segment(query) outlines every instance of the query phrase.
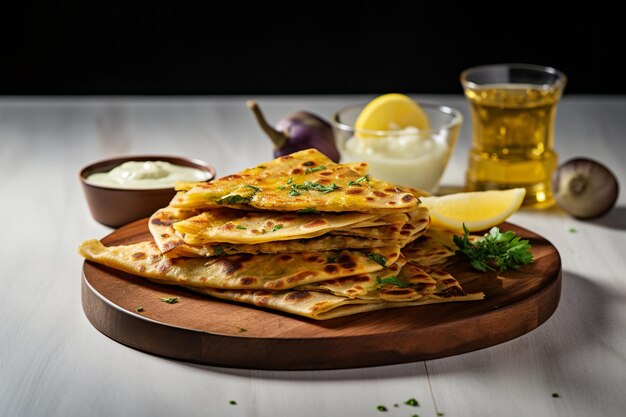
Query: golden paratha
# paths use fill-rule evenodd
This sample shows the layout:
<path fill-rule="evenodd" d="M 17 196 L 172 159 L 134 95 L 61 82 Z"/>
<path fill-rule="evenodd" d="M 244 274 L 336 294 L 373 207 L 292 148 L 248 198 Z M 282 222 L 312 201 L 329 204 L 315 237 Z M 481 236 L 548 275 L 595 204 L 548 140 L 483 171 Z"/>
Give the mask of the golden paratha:
<path fill-rule="evenodd" d="M 383 248 L 369 249 L 365 252 L 343 250 L 296 254 L 254 255 L 245 254 L 208 258 L 170 258 L 162 254 L 154 242 L 142 242 L 137 244 L 107 247 L 97 240 L 89 240 L 82 243 L 79 248 L 79 253 L 87 259 L 104 265 L 166 284 L 173 284 L 193 286 L 204 286 L 226 289 L 284 289 L 319 281 L 340 277 L 376 271 L 394 263 L 399 258 L 399 248 Z"/>
<path fill-rule="evenodd" d="M 170 202 L 171 207 L 198 209 L 228 207 L 241 209 L 252 208 L 277 211 L 292 211 L 309 210 L 337 212 L 354 211 L 366 213 L 382 213 L 411 211 L 417 206 L 417 199 L 410 192 L 404 192 L 392 185 L 383 181 L 372 179 L 353 170 L 348 165 L 336 164 L 315 149 L 309 149 L 278 158 L 274 160 L 226 177 L 207 183 L 199 183 L 189 190 L 189 184 L 177 187 L 188 191 L 179 194 Z"/>
<path fill-rule="evenodd" d="M 223 290 L 210 288 L 190 287 L 193 291 L 218 298 L 272 309 L 318 320 L 323 320 L 350 315 L 363 312 L 373 311 L 391 308 L 417 306 L 437 303 L 481 300 L 485 298 L 482 292 L 469 294 L 463 291 L 457 281 L 457 286 L 441 284 L 441 291 L 439 284 L 434 292 L 426 294 L 411 301 L 398 301 L 398 297 L 391 301 L 387 301 L 383 298 L 367 300 L 358 298 L 352 298 L 340 296 L 325 292 L 309 290 L 299 290 L 295 289 L 286 291 Z M 389 293 L 394 288 L 389 288 Z M 403 290 L 399 286 L 397 290 Z"/>
<path fill-rule="evenodd" d="M 453 240 L 455 232 L 437 228 L 429 228 L 424 235 L 403 247 L 402 252 L 405 257 L 409 260 L 424 266 L 438 266 L 445 265 L 455 254 L 458 248 Z M 479 240 L 481 236 L 472 235 L 468 238 L 472 241 Z"/>
<path fill-rule="evenodd" d="M 390 301 L 397 302 L 417 300 L 428 294 L 434 293 L 438 289 L 436 280 L 424 271 L 424 267 L 406 261 L 406 259 L 400 258 L 397 262 L 382 270 L 371 273 L 332 279 L 295 288 L 298 289 L 328 292 L 338 296 L 373 301 Z M 439 289 L 446 289 L 440 286 Z"/>
<path fill-rule="evenodd" d="M 246 211 L 226 208 L 208 210 L 190 218 L 174 223 L 174 229 L 182 235 L 185 243 L 191 244 L 216 243 L 253 244 L 315 237 L 337 229 L 349 230 L 349 226 L 378 217 L 377 215 L 353 212 L 337 213 L 306 213 L 259 211 Z"/>
<path fill-rule="evenodd" d="M 179 221 L 184 220 L 196 214 L 193 210 L 166 207 L 155 212 L 149 221 L 149 228 L 154 240 L 162 253 L 166 253 L 170 258 L 179 257 L 195 257 L 242 253 L 259 254 L 315 252 L 325 250 L 360 249 L 395 246 L 402 247 L 425 231 L 428 224 L 428 210 L 421 206 L 412 212 L 399 214 L 410 223 L 403 225 L 399 232 L 388 236 L 378 235 L 367 237 L 357 235 L 339 235 L 329 234 L 316 237 L 282 241 L 276 241 L 250 245 L 223 243 L 192 245 L 186 243 L 174 226 Z"/>

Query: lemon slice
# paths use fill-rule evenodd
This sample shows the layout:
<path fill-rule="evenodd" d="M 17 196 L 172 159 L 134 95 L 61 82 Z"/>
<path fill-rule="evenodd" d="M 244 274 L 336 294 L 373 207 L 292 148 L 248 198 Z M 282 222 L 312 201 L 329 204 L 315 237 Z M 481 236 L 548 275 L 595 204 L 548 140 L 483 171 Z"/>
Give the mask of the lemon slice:
<path fill-rule="evenodd" d="M 379 131 L 398 130 L 404 129 L 408 127 L 413 127 L 419 129 L 429 129 L 430 125 L 426 113 L 416 102 L 406 95 L 393 93 L 380 96 L 371 101 L 363 108 L 356 121 L 354 126 L 357 131 L 362 130 L 375 130 Z"/>
<path fill-rule="evenodd" d="M 526 191 L 523 187 L 507 190 L 498 190 L 461 193 L 438 197 L 432 196 L 420 198 L 421 203 L 430 210 L 431 221 L 433 226 L 437 226 L 456 231 L 463 231 L 463 223 L 471 232 L 490 228 L 504 221 L 519 209 L 523 201 Z"/>

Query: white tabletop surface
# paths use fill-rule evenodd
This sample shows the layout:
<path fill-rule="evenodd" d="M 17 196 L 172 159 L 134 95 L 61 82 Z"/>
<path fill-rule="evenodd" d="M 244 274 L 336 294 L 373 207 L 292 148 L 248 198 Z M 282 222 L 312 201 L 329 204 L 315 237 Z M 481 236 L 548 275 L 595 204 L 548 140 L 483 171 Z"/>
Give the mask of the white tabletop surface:
<path fill-rule="evenodd" d="M 272 158 L 270 143 L 260 131 L 244 104 L 248 97 L 137 99 L 0 99 L 0 218 L 2 222 L 0 246 L 0 416 L 272 416 L 435 416 L 440 413 L 446 416 L 624 416 L 626 408 L 626 192 L 621 195 L 616 209 L 602 219 L 586 222 L 573 219 L 558 209 L 518 212 L 509 220 L 547 237 L 559 250 L 563 261 L 562 301 L 554 315 L 535 331 L 500 345 L 448 358 L 400 365 L 349 370 L 304 372 L 262 371 L 201 366 L 153 356 L 121 345 L 98 332 L 83 315 L 80 299 L 81 260 L 76 251 L 81 240 L 103 237 L 111 231 L 91 218 L 78 181 L 78 169 L 92 161 L 125 154 L 171 154 L 201 158 L 213 163 L 221 176 Z M 584 155 L 605 162 L 626 187 L 626 97 L 565 97 L 560 105 L 556 125 L 556 148 L 562 160 Z M 306 109 L 328 117 L 344 105 L 371 98 L 367 97 L 256 97 L 273 121 L 292 111 Z M 420 97 L 459 108 L 467 116 L 460 139 L 443 179 L 443 185 L 462 186 L 471 133 L 466 103 L 461 96 Z M 421 405 L 415 408 L 402 404 L 412 397 Z M 377 405 L 387 405 L 387 413 L 377 411 Z"/>

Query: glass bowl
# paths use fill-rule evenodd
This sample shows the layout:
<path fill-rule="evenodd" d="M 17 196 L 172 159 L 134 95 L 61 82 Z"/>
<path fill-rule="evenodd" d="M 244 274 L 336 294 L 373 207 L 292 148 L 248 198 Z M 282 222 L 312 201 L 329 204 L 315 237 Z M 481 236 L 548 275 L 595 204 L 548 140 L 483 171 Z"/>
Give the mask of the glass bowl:
<path fill-rule="evenodd" d="M 375 131 L 371 130 L 355 130 L 354 124 L 366 103 L 346 107 L 334 114 L 332 122 L 336 142 L 341 155 L 341 162 L 367 162 L 369 166 L 369 173 L 375 178 L 387 181 L 395 185 L 415 188 L 430 193 L 436 193 L 441 179 L 457 141 L 463 118 L 460 112 L 453 108 L 436 104 L 419 102 L 430 122 L 430 129 L 407 128 L 400 130 Z"/>

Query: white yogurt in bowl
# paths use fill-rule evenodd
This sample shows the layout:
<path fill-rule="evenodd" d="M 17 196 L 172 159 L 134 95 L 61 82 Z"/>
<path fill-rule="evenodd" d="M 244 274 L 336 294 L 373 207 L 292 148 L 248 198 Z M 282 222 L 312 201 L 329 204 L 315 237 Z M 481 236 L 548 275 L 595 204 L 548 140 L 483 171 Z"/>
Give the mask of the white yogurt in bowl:
<path fill-rule="evenodd" d="M 186 181 L 190 182 L 205 181 L 211 178 L 210 173 L 198 169 L 174 164 L 164 161 L 127 161 L 107 172 L 93 173 L 86 178 L 87 182 L 94 185 L 124 189 L 155 189 L 169 187 L 173 187 L 177 181 Z"/>
<path fill-rule="evenodd" d="M 431 129 L 419 129 L 411 127 L 400 130 L 356 132 L 353 126 L 362 106 L 349 107 L 336 113 L 333 119 L 335 135 L 343 162 L 367 162 L 369 166 L 369 173 L 374 177 L 397 185 L 415 188 L 432 193 L 436 192 L 439 184 L 457 140 L 462 120 L 460 112 L 449 107 L 419 103 L 428 116 L 431 125 Z"/>

